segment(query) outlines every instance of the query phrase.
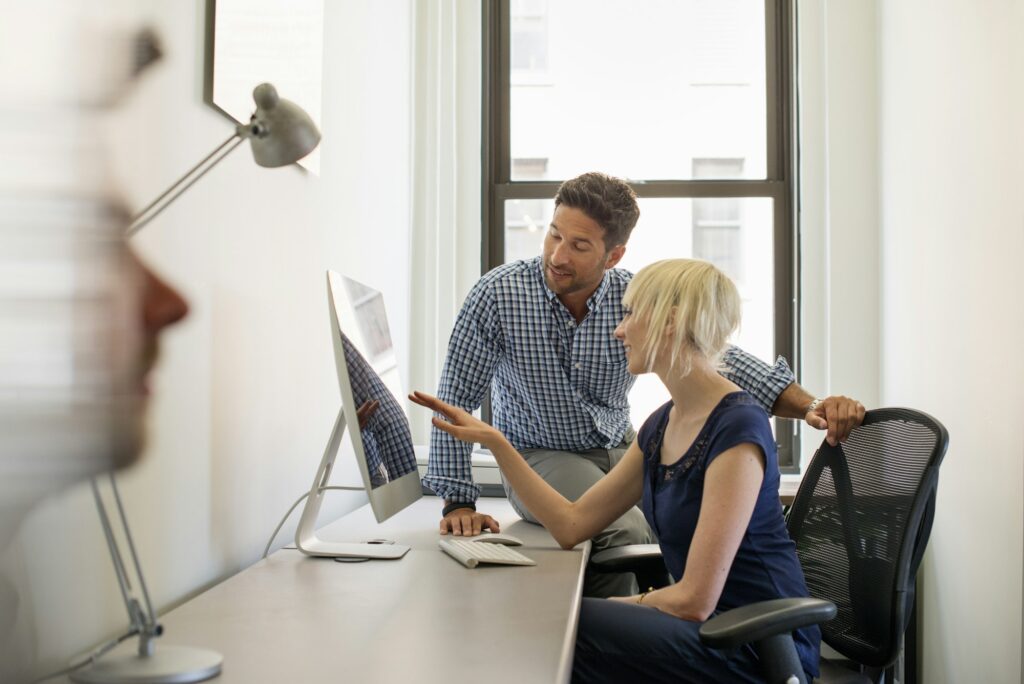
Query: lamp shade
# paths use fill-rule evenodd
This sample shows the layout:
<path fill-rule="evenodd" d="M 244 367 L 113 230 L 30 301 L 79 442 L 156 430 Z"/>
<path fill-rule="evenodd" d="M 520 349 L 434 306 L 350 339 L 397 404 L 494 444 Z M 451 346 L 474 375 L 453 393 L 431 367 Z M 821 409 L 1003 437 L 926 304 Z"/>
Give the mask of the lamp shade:
<path fill-rule="evenodd" d="M 309 115 L 295 103 L 279 97 L 274 86 L 266 82 L 254 88 L 253 94 L 256 108 L 249 124 L 238 126 L 239 135 L 250 139 L 254 160 L 259 166 L 272 168 L 289 165 L 308 155 L 320 142 L 321 134 Z"/>

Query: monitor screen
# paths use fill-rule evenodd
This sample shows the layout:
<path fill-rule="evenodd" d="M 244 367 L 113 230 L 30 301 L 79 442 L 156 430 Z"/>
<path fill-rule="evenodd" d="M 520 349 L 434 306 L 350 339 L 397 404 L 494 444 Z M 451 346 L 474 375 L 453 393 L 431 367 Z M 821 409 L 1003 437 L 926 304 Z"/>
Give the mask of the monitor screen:
<path fill-rule="evenodd" d="M 404 394 L 382 294 L 377 290 L 340 274 L 328 271 L 328 284 L 337 370 L 346 425 L 376 517 L 382 521 L 422 495 L 409 423 L 404 404 Z"/>
<path fill-rule="evenodd" d="M 376 488 L 416 470 L 415 458 L 408 421 L 401 406 L 381 375 L 376 372 L 344 332 L 340 332 L 363 451 L 371 487 Z"/>

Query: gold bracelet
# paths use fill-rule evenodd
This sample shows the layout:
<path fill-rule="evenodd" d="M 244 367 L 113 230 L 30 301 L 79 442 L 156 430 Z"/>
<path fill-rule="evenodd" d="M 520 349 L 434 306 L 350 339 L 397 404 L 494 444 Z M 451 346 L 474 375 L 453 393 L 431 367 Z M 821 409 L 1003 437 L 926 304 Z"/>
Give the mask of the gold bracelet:
<path fill-rule="evenodd" d="M 649 587 L 647 591 L 641 593 L 636 604 L 638 605 L 642 604 L 643 601 L 646 596 L 653 591 L 654 591 L 654 587 Z"/>

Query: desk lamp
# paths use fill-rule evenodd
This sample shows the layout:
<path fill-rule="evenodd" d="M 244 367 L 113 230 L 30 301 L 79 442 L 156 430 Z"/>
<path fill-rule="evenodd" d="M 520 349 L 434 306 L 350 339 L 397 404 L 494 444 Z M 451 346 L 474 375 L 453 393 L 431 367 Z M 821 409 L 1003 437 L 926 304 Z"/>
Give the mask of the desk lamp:
<path fill-rule="evenodd" d="M 274 168 L 289 165 L 303 158 L 315 149 L 321 138 L 320 133 L 308 114 L 293 102 L 279 98 L 275 87 L 267 82 L 255 87 L 253 93 L 256 109 L 248 123 L 237 125 L 234 133 L 134 217 L 126 234 L 131 236 L 147 224 L 245 140 L 250 140 L 254 161 L 261 167 Z"/>
<path fill-rule="evenodd" d="M 223 659 L 219 653 L 205 649 L 180 646 L 163 646 L 157 652 L 154 641 L 163 631 L 151 604 L 114 477 L 111 472 L 110 486 L 143 600 L 134 597 L 127 567 L 123 560 L 96 479 L 92 481 L 93 494 L 131 626 L 128 633 L 100 647 L 89 656 L 89 666 L 71 670 L 73 681 L 92 684 L 115 684 L 143 682 L 147 684 L 178 684 L 202 681 L 219 675 Z M 256 87 L 253 93 L 256 109 L 248 124 L 239 124 L 232 135 L 132 219 L 126 235 L 131 236 L 147 224 L 246 139 L 250 141 L 255 162 L 261 166 L 271 168 L 284 166 L 295 162 L 309 154 L 320 143 L 320 133 L 308 114 L 295 104 L 279 97 L 273 85 L 265 83 Z M 104 657 L 105 653 L 122 641 L 135 635 L 140 636 L 137 652 Z"/>

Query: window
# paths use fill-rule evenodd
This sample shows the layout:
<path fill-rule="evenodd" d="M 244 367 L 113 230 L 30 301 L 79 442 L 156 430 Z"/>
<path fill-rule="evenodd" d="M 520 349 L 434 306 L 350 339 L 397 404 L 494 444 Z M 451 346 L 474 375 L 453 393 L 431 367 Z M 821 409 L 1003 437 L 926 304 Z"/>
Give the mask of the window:
<path fill-rule="evenodd" d="M 743 300 L 743 327 L 736 343 L 768 361 L 781 354 L 794 364 L 797 358 L 794 163 L 792 0 L 498 0 L 484 4 L 484 64 L 483 268 L 487 270 L 508 261 L 539 255 L 560 181 L 594 169 L 629 179 L 640 199 L 641 217 L 620 266 L 633 270 L 667 255 L 702 258 L 714 262 L 735 280 Z M 636 427 L 664 397 L 659 385 L 640 378 L 630 398 Z M 796 470 L 796 426 L 788 421 L 775 425 L 783 470 Z"/>
<path fill-rule="evenodd" d="M 716 264 L 720 268 L 742 288 L 745 279 L 742 243 L 743 235 L 742 200 L 735 198 L 704 198 L 693 200 L 692 245 L 692 255 Z M 741 178 L 744 159 L 693 159 L 693 179 Z"/>
<path fill-rule="evenodd" d="M 511 22 L 511 69 L 514 76 L 528 80 L 543 76 L 548 67 L 547 0 L 511 0 L 510 18 Z"/>
<path fill-rule="evenodd" d="M 505 210 L 505 228 L 504 232 L 506 261 L 533 256 L 537 254 L 553 210 L 553 202 L 549 199 L 512 199 L 507 202 Z M 513 176 L 522 180 L 547 180 L 547 158 L 515 158 L 511 160 Z"/>

